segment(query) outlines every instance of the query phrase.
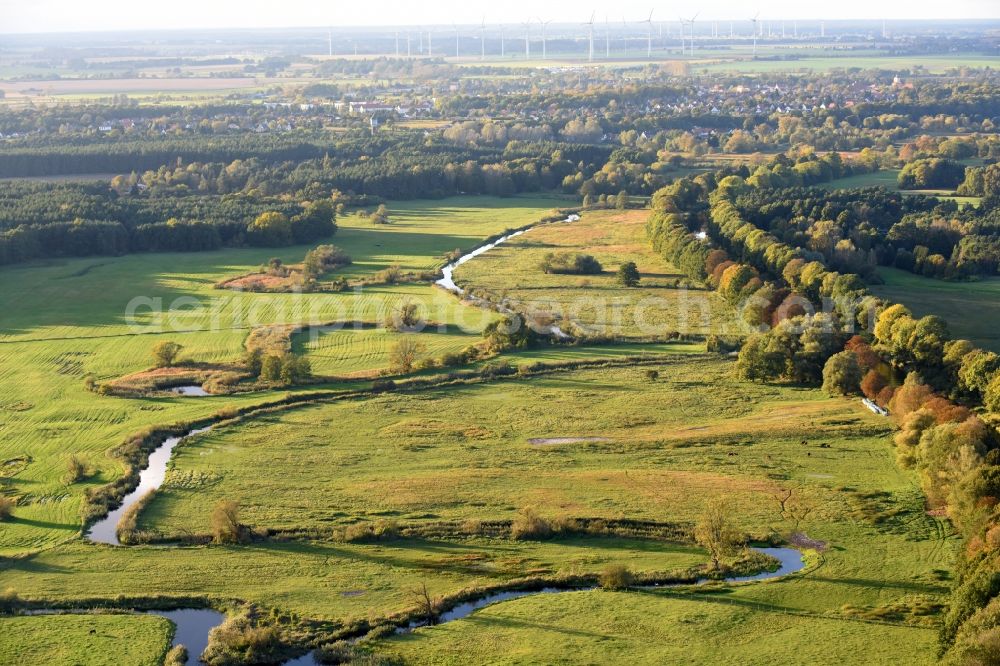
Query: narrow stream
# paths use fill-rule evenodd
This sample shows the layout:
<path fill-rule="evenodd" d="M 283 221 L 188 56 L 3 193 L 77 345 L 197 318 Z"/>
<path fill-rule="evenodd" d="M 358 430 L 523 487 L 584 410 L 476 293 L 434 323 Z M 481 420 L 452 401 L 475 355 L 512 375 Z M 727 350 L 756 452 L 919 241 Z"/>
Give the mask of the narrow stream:
<path fill-rule="evenodd" d="M 454 272 L 458 267 L 500 245 L 537 227 L 549 224 L 571 223 L 579 220 L 580 216 L 576 214 L 570 214 L 563 220 L 556 222 L 540 222 L 527 228 L 512 232 L 493 241 L 482 245 L 453 261 L 442 268 L 443 277 L 435 282 L 435 284 L 459 296 L 466 296 L 466 292 L 454 282 Z M 566 339 L 570 337 L 555 324 L 537 332 L 549 334 L 560 339 Z M 493 306 L 496 305 L 480 299 L 471 298 L 472 301 L 485 306 Z M 506 314 L 517 314 L 516 312 L 502 306 L 497 306 L 500 311 Z"/>
<path fill-rule="evenodd" d="M 527 232 L 529 229 L 523 229 L 501 237 L 490 243 L 485 244 L 478 247 L 442 268 L 443 277 L 434 283 L 459 295 L 463 295 L 465 290 L 457 286 L 453 279 L 453 274 L 455 269 L 474 258 L 481 255 L 495 247 Z"/>
<path fill-rule="evenodd" d="M 475 611 L 494 604 L 535 595 L 597 590 L 597 587 L 570 588 L 547 587 L 538 590 L 526 591 L 504 591 L 495 593 L 479 599 L 462 603 L 441 614 L 438 620 L 438 625 L 468 617 Z M 804 557 L 800 551 L 792 548 L 754 548 L 754 550 L 778 559 L 780 563 L 778 570 L 762 572 L 751 576 L 737 576 L 725 578 L 720 582 L 736 583 L 768 580 L 782 577 L 801 570 L 805 567 Z M 714 581 L 710 579 L 700 579 L 694 583 L 672 583 L 661 585 L 645 586 L 641 589 L 653 589 L 707 584 Z M 396 633 L 406 633 L 420 627 L 427 626 L 426 622 L 411 622 L 407 627 L 401 627 Z"/>
<path fill-rule="evenodd" d="M 163 617 L 173 622 L 176 627 L 172 647 L 183 644 L 187 649 L 189 657 L 188 664 L 200 664 L 199 657 L 208 645 L 208 635 L 211 630 L 222 623 L 226 618 L 225 614 L 209 609 L 182 609 L 173 611 L 149 611 L 149 613 Z"/>
<path fill-rule="evenodd" d="M 150 454 L 147 467 L 140 472 L 139 484 L 134 490 L 125 496 L 120 506 L 112 511 L 108 515 L 91 526 L 86 535 L 88 539 L 94 542 L 115 545 L 121 545 L 117 536 L 117 525 L 122 515 L 144 495 L 150 490 L 159 488 L 163 483 L 170 458 L 175 447 L 185 438 L 205 432 L 211 428 L 194 429 L 180 436 L 168 438 Z"/>

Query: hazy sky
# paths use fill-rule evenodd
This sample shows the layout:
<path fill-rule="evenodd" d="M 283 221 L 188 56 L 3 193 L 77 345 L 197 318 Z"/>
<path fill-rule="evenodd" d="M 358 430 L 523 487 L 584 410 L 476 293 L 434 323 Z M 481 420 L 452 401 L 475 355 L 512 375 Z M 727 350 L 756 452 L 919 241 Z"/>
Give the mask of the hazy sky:
<path fill-rule="evenodd" d="M 951 0 L 947 2 L 922 2 L 911 0 L 845 0 L 813 2 L 798 0 L 744 1 L 726 0 L 663 3 L 627 0 L 582 3 L 577 0 L 522 0 L 445 2 L 432 0 L 374 0 L 369 2 L 336 0 L 170 0 L 163 2 L 129 0 L 0 0 L 0 33 L 29 32 L 246 27 L 336 26 L 479 23 L 485 13 L 488 23 L 519 23 L 537 16 L 558 21 L 586 21 L 594 10 L 601 21 L 607 13 L 613 21 L 643 20 L 655 6 L 654 20 L 676 20 L 679 11 L 689 15 L 701 9 L 700 19 L 746 19 L 759 10 L 762 18 L 775 19 L 907 18 L 916 19 L 949 18 L 1000 18 L 1000 0 Z"/>

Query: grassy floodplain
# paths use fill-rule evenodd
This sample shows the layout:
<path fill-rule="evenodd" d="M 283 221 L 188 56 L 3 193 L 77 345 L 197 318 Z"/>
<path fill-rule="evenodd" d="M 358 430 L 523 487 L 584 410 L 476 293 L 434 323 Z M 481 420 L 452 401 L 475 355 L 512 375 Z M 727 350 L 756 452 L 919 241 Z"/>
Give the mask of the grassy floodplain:
<path fill-rule="evenodd" d="M 0 492 L 21 498 L 15 519 L 0 523 L 0 556 L 43 548 L 75 536 L 79 529 L 79 509 L 83 491 L 111 482 L 121 474 L 120 464 L 105 455 L 129 434 L 145 426 L 204 417 L 222 407 L 262 401 L 266 396 L 238 396 L 195 401 L 176 398 L 129 400 L 101 397 L 83 389 L 86 374 L 105 380 L 141 370 L 151 365 L 149 350 L 159 340 L 172 339 L 184 346 L 183 358 L 203 363 L 236 359 L 253 324 L 321 322 L 352 319 L 379 320 L 404 298 L 422 302 L 427 318 L 461 328 L 456 335 L 473 343 L 494 314 L 464 306 L 449 294 L 421 283 L 371 288 L 359 293 L 301 295 L 234 293 L 212 288 L 221 279 L 253 270 L 275 255 L 290 263 L 301 261 L 307 246 L 279 250 L 235 249 L 203 253 L 132 255 L 43 262 L 4 269 L 0 306 L 5 315 L 0 322 L 0 379 L 7 387 L 0 405 L 0 460 L 5 466 Z M 484 237 L 537 220 L 562 200 L 543 197 L 496 199 L 467 197 L 435 202 L 402 202 L 391 206 L 393 224 L 377 227 L 355 216 L 345 216 L 333 241 L 349 252 L 355 263 L 344 272 L 353 277 L 369 275 L 393 264 L 407 271 L 430 270 L 442 264 L 445 252 L 474 247 Z M 61 481 L 70 452 L 84 456 L 97 472 L 85 482 L 69 485 Z M 144 298 L 132 320 L 125 316 L 132 297 Z M 149 309 L 161 303 L 165 315 L 155 318 Z"/>
<path fill-rule="evenodd" d="M 488 294 L 491 299 L 508 299 L 527 311 L 547 312 L 589 334 L 611 334 L 624 337 L 648 337 L 672 332 L 704 334 L 724 332 L 733 325 L 733 314 L 723 301 L 689 280 L 653 252 L 645 236 L 645 223 L 649 213 L 644 210 L 588 211 L 578 222 L 548 225 L 535 229 L 458 268 L 455 273 L 456 283 L 476 293 Z M 603 266 L 601 275 L 577 275 L 545 274 L 540 266 L 545 255 L 553 252 L 577 252 L 594 256 Z M 624 288 L 616 282 L 615 272 L 620 264 L 634 260 L 642 276 L 639 288 Z"/>
<path fill-rule="evenodd" d="M 764 499 L 792 474 L 793 459 L 814 453 L 800 443 L 804 437 L 815 446 L 829 438 L 845 440 L 860 433 L 877 437 L 887 432 L 883 424 L 865 421 L 849 403 L 828 400 L 818 392 L 742 385 L 729 377 L 730 364 L 708 356 L 683 355 L 656 367 L 661 376 L 655 383 L 645 379 L 643 367 L 601 368 L 552 375 L 308 407 L 205 434 L 178 449 L 161 494 L 143 514 L 143 525 L 172 534 L 207 532 L 210 507 L 221 498 L 239 498 L 247 524 L 288 529 L 330 527 L 368 520 L 424 521 L 511 518 L 520 507 L 531 504 L 554 514 L 590 517 L 694 520 L 705 497 L 728 491 L 748 501 L 747 527 L 769 520 L 771 508 Z M 834 478 L 843 456 L 830 454 L 828 478 Z M 553 438 L 596 438 L 607 441 L 549 442 Z M 848 484 L 851 475 L 845 466 L 839 480 Z M 592 406 L 578 414 L 581 402 Z M 274 472 L 262 479 L 260 469 Z M 821 483 L 816 493 L 829 492 Z"/>
<path fill-rule="evenodd" d="M 676 658 L 682 646 L 700 643 L 689 659 L 707 664 L 712 646 L 748 645 L 764 654 L 784 654 L 776 636 L 810 638 L 812 649 L 838 663 L 867 663 L 860 641 L 885 640 L 887 662 L 926 663 L 936 633 L 930 609 L 946 595 L 954 544 L 943 521 L 925 514 L 916 479 L 894 465 L 886 423 L 857 404 L 798 387 L 738 383 L 729 361 L 693 343 L 557 346 L 508 354 L 514 364 L 662 354 L 640 366 L 585 368 L 296 408 L 223 427 L 183 443 L 174 454 L 165 486 L 139 518 L 142 527 L 175 536 L 207 533 L 210 509 L 219 498 L 239 501 L 242 521 L 257 528 L 306 529 L 317 535 L 352 525 L 393 521 L 414 526 L 510 518 L 528 504 L 547 517 L 635 518 L 691 524 L 709 499 L 724 493 L 739 503 L 741 526 L 757 535 L 798 529 L 826 545 L 810 555 L 808 572 L 785 581 L 740 587 L 722 595 L 575 593 L 532 598 L 487 609 L 467 619 L 376 644 L 374 649 L 422 662 L 455 663 L 463 653 L 510 664 L 557 660 L 549 645 L 559 637 L 581 653 L 613 645 L 639 664 Z M 4 488 L 22 498 L 15 518 L 0 528 L 3 561 L 1 583 L 23 597 L 67 604 L 86 598 L 195 595 L 220 605 L 235 598 L 334 623 L 381 617 L 413 608 L 412 589 L 425 583 L 435 596 L 530 576 L 595 573 L 611 563 L 648 573 L 678 571 L 707 562 L 700 547 L 621 538 L 569 537 L 534 542 L 459 535 L 362 544 L 315 540 L 224 546 L 114 548 L 77 541 L 81 492 L 115 479 L 121 468 L 104 453 L 140 426 L 204 417 L 224 406 L 253 404 L 275 396 L 263 394 L 217 398 L 108 399 L 83 391 L 84 374 L 107 378 L 146 368 L 152 340 L 175 338 L 194 361 L 222 361 L 239 353 L 253 315 L 265 323 L 310 321 L 314 311 L 288 307 L 298 299 L 318 305 L 319 319 L 376 319 L 379 298 L 420 300 L 434 319 L 450 325 L 440 349 L 477 339 L 489 316 L 424 283 L 337 294 L 222 294 L 212 286 L 222 278 L 251 270 L 274 254 L 298 262 L 306 248 L 246 250 L 53 262 L 4 270 L 18 276 L 1 304 L 8 312 L 0 342 L 13 361 L 0 365 L 0 377 L 11 385 L 0 442 L 9 473 Z M 459 283 L 529 296 L 542 290 L 553 298 L 674 296 L 675 271 L 645 248 L 643 211 L 590 212 L 578 223 L 539 228 L 463 267 Z M 434 269 L 450 249 L 474 247 L 483 237 L 536 220 L 558 199 L 466 199 L 389 206 L 393 224 L 378 228 L 357 217 L 345 217 L 334 240 L 355 259 L 343 273 L 359 279 L 393 264 L 412 271 Z M 388 341 L 365 329 L 324 334 L 301 347 L 323 372 L 361 372 L 382 367 Z M 226 299 L 218 307 L 177 306 L 185 332 L 161 333 L 152 317 L 135 329 L 122 317 L 128 296 L 145 292 L 174 304 L 178 298 Z M 606 273 L 586 278 L 546 275 L 536 268 L 540 254 L 564 250 L 595 254 Z M 113 631 L 138 633 L 135 663 L 160 659 L 164 639 L 157 626 L 120 621 Z M 91 480 L 69 486 L 61 481 L 68 451 L 83 453 L 99 469 Z M 773 495 L 790 486 L 810 513 L 796 526 L 779 516 Z M 638 262 L 644 285 L 626 292 L 615 285 L 612 271 L 627 257 Z M 0 632 L 34 620 L 39 635 L 59 634 L 61 618 L 3 618 Z M 639 639 L 643 636 L 675 636 L 674 645 Z M 453 333 L 473 314 L 481 324 Z M 44 659 L 59 663 L 59 651 L 49 650 Z"/>
<path fill-rule="evenodd" d="M 204 531 L 209 507 L 217 496 L 240 500 L 247 523 L 257 526 L 330 527 L 359 521 L 399 520 L 402 524 L 510 516 L 523 504 L 535 504 L 543 514 L 692 520 L 705 500 L 723 492 L 739 500 L 743 525 L 755 531 L 787 530 L 772 502 L 774 489 L 792 484 L 816 509 L 799 528 L 828 544 L 823 553 L 811 556 L 809 572 L 784 582 L 744 586 L 723 597 L 733 605 L 719 606 L 720 597 L 650 598 L 656 612 L 644 616 L 659 634 L 700 638 L 700 628 L 709 623 L 718 644 L 747 640 L 745 620 L 762 648 L 777 626 L 788 636 L 812 634 L 815 646 L 844 663 L 869 663 L 855 648 L 863 636 L 907 637 L 892 642 L 885 660 L 924 663 L 935 634 L 931 619 L 914 610 L 944 598 L 953 545 L 941 520 L 926 515 L 914 477 L 896 467 L 886 440 L 887 425 L 852 401 L 830 399 L 816 390 L 742 384 L 730 378 L 728 361 L 681 355 L 659 366 L 660 378 L 651 384 L 640 367 L 586 370 L 292 410 L 196 438 L 177 450 L 165 489 L 142 516 L 147 525 L 167 532 Z M 469 538 L 389 542 L 373 545 L 307 542 L 170 549 L 65 545 L 8 566 L 3 579 L 25 597 L 68 600 L 92 594 L 204 594 L 211 598 L 243 598 L 315 617 L 348 618 L 388 613 L 409 607 L 407 590 L 425 581 L 436 595 L 536 572 L 598 571 L 608 563 L 623 563 L 637 571 L 663 571 L 705 561 L 699 549 L 595 538 L 531 542 Z M 521 601 L 378 647 L 447 663 L 469 633 L 488 626 L 486 647 L 497 646 L 500 661 L 547 660 L 552 654 L 532 645 L 569 625 L 583 627 L 573 640 L 583 649 L 603 630 L 587 617 L 596 604 L 615 604 L 617 622 L 628 623 L 644 604 L 646 594 L 625 595 L 620 607 L 610 594 L 596 593 L 524 600 L 564 620 L 538 623 L 515 642 L 502 640 L 513 623 L 489 618 L 518 617 Z M 668 657 L 661 643 L 641 643 L 628 630 L 620 638 L 640 662 Z M 529 439 L 574 436 L 603 437 L 609 440 L 535 445 Z M 583 398 L 590 407 L 583 415 L 572 406 Z M 888 620 L 889 625 L 863 623 L 859 619 Z"/>
<path fill-rule="evenodd" d="M 659 592 L 610 592 L 597 591 L 529 597 L 485 608 L 472 618 L 380 642 L 378 651 L 402 658 L 405 663 L 442 664 L 486 663 L 503 664 L 563 663 L 568 655 L 614 654 L 617 661 L 638 664 L 686 663 L 691 664 L 730 663 L 768 665 L 783 661 L 814 664 L 929 664 L 935 647 L 933 632 L 905 627 L 890 626 L 790 614 L 782 608 L 759 605 L 736 594 L 736 599 L 690 598 Z M 873 652 L 872 643 L 892 648 Z"/>
<path fill-rule="evenodd" d="M 169 647 L 173 628 L 168 620 L 157 616 L 125 615 L 60 615 L 7 618 L 0 619 L 0 662 L 7 664 L 47 664 L 51 666 L 114 666 L 121 664 L 140 666 L 159 666 Z"/>

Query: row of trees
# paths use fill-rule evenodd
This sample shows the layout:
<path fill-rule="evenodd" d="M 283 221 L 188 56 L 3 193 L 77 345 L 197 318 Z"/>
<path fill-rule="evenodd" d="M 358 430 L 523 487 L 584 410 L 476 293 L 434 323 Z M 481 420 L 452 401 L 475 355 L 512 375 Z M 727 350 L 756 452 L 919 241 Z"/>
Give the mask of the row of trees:
<path fill-rule="evenodd" d="M 277 247 L 314 242 L 328 237 L 337 231 L 332 203 L 327 199 L 304 204 L 300 212 L 290 215 L 281 211 L 263 211 L 249 221 L 235 220 L 219 224 L 198 220 L 169 219 L 165 222 L 132 226 L 113 220 L 75 219 L 71 221 L 21 225 L 0 232 L 0 266 L 45 257 L 113 256 L 134 252 L 183 251 L 210 251 L 225 246 L 253 245 L 267 247 Z"/>
<path fill-rule="evenodd" d="M 917 470 L 931 506 L 943 507 L 967 538 L 963 564 L 941 635 L 949 658 L 958 663 L 988 651 L 1000 604 L 1000 510 L 1000 451 L 997 433 L 962 402 L 1000 410 L 1000 356 L 974 348 L 968 341 L 952 339 L 944 322 L 933 316 L 916 319 L 903 306 L 887 304 L 870 295 L 856 276 L 842 276 L 826 268 L 821 261 L 807 262 L 798 250 L 742 220 L 731 199 L 745 185 L 722 177 L 712 194 L 711 235 L 754 270 L 746 270 L 718 250 L 706 250 L 705 258 L 716 269 L 731 260 L 721 274 L 711 271 L 720 291 L 733 288 L 720 279 L 728 273 L 730 281 L 747 285 L 764 274 L 772 279 L 774 289 L 785 289 L 815 305 L 815 297 L 836 292 L 838 283 L 851 296 L 850 305 L 824 314 L 782 313 L 773 329 L 749 337 L 738 356 L 737 371 L 748 380 L 786 379 L 815 385 L 821 382 L 829 392 L 839 394 L 861 393 L 888 409 L 900 429 L 895 439 L 900 464 Z M 871 333 L 847 337 L 857 317 L 867 318 L 877 312 Z M 669 226 L 669 245 L 676 248 L 698 240 L 687 232 L 688 242 L 680 238 L 684 225 Z M 651 216 L 651 223 L 664 216 L 662 209 Z M 652 224 L 652 229 L 662 232 L 665 226 Z M 677 205 L 678 197 L 662 197 Z M 654 236 L 653 245 L 666 243 Z"/>

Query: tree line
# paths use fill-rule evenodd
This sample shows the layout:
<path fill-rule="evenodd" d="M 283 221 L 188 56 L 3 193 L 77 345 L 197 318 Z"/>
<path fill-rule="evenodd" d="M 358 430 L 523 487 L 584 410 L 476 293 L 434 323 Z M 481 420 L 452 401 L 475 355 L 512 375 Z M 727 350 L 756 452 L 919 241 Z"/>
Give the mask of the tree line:
<path fill-rule="evenodd" d="M 1000 437 L 989 420 L 976 413 L 982 408 L 988 415 L 1000 409 L 1000 355 L 975 348 L 970 342 L 952 338 L 944 321 L 934 316 L 916 318 L 905 308 L 872 296 L 859 276 L 830 271 L 822 261 L 808 261 L 801 248 L 793 247 L 743 219 L 733 202 L 749 186 L 740 177 L 721 173 L 683 185 L 676 184 L 656 194 L 648 228 L 653 246 L 693 276 L 705 279 L 728 300 L 748 306 L 741 309 L 761 328 L 743 344 L 735 369 L 744 379 L 756 381 L 784 380 L 822 386 L 835 394 L 862 394 L 887 409 L 900 429 L 894 437 L 899 464 L 917 471 L 931 506 L 944 508 L 966 539 L 957 581 L 941 632 L 942 649 L 949 663 L 963 663 L 990 650 L 996 610 L 1000 601 Z M 825 312 L 819 307 L 821 296 L 837 298 L 839 303 Z M 691 233 L 705 226 L 715 247 Z"/>

